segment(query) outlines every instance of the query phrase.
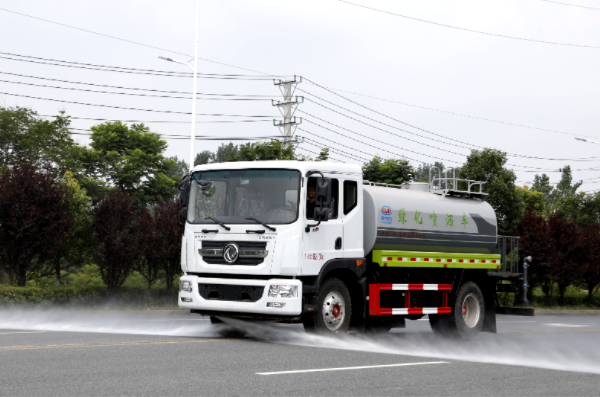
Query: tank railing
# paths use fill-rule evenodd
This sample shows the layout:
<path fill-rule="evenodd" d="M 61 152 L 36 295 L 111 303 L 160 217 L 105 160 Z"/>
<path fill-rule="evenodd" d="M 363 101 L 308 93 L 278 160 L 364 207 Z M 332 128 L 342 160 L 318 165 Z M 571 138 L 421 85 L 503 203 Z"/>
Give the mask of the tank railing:
<path fill-rule="evenodd" d="M 497 245 L 496 252 L 501 255 L 501 268 L 496 271 L 489 272 L 488 274 L 492 276 L 507 277 L 518 277 L 522 276 L 522 270 L 519 265 L 519 243 L 520 237 L 512 236 L 497 236 Z"/>

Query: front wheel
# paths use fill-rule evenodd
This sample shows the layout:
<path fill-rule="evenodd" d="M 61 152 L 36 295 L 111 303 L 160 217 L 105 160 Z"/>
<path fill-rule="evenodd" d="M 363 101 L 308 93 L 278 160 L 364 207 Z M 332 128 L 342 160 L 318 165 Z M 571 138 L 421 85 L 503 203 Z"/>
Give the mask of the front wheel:
<path fill-rule="evenodd" d="M 336 278 L 330 278 L 324 282 L 317 298 L 316 312 L 313 314 L 311 327 L 314 323 L 314 331 L 321 334 L 333 334 L 344 333 L 349 329 L 352 312 L 352 308 L 350 294 L 346 285 L 340 280 Z"/>

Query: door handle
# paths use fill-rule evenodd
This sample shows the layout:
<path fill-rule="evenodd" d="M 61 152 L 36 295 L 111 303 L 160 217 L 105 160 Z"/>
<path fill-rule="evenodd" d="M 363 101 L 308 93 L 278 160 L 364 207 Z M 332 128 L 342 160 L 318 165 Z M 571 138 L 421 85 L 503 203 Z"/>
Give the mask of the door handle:
<path fill-rule="evenodd" d="M 342 248 L 342 238 L 340 237 L 338 237 L 335 242 L 335 249 L 337 250 L 341 250 Z"/>

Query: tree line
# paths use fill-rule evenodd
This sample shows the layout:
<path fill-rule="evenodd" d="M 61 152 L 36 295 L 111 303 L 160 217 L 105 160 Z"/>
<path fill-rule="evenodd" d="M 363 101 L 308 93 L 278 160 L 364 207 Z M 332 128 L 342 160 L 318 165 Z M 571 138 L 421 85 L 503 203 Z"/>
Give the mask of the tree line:
<path fill-rule="evenodd" d="M 90 147 L 78 146 L 72 139 L 69 116 L 61 112 L 52 121 L 44 120 L 29 108 L 0 108 L 0 267 L 2 282 L 23 285 L 27 279 L 53 275 L 60 284 L 60 270 L 93 262 L 100 267 L 103 281 L 112 290 L 117 289 L 134 269 L 146 279 L 150 288 L 160 274 L 166 277 L 169 287 L 180 271 L 179 262 L 182 227 L 177 225 L 177 185 L 189 170 L 184 160 L 165 157 L 166 141 L 143 124 L 126 124 L 118 121 L 101 123 L 92 127 Z M 362 166 L 364 180 L 398 185 L 411 181 L 428 182 L 432 167 L 460 178 L 483 181 L 483 191 L 489 194 L 487 200 L 497 213 L 498 234 L 522 236 L 518 257 L 534 256 L 529 285 L 542 288 L 549 298 L 556 289 L 562 302 L 567 285 L 584 286 L 589 292 L 589 301 L 600 286 L 599 234 L 600 214 L 600 193 L 590 194 L 576 193 L 582 182 L 574 183 L 570 166 L 563 167 L 560 181 L 554 188 L 545 174 L 535 176 L 532 186 L 517 186 L 515 172 L 507 167 L 507 154 L 494 149 L 471 150 L 464 164 L 451 168 L 440 162 L 415 166 L 405 159 L 375 156 Z M 330 155 L 326 147 L 314 159 L 301 154 L 293 147 L 285 147 L 280 140 L 239 144 L 223 144 L 214 151 L 205 150 L 197 154 L 194 165 L 230 161 L 283 160 L 325 161 Z"/>

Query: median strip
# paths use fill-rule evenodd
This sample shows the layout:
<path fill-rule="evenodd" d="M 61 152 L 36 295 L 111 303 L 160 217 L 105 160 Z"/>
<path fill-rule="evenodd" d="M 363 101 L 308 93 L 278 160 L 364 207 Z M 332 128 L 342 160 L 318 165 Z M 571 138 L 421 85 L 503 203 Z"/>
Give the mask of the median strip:
<path fill-rule="evenodd" d="M 441 364 L 450 363 L 443 361 L 436 362 L 421 362 L 413 363 L 391 364 L 383 365 L 361 366 L 350 367 L 328 368 L 315 369 L 297 370 L 285 371 L 271 372 L 255 373 L 258 375 L 274 375 L 283 374 L 304 373 L 315 372 L 336 371 L 353 370 L 364 369 L 379 368 L 394 367 L 411 366 L 420 365 Z"/>

